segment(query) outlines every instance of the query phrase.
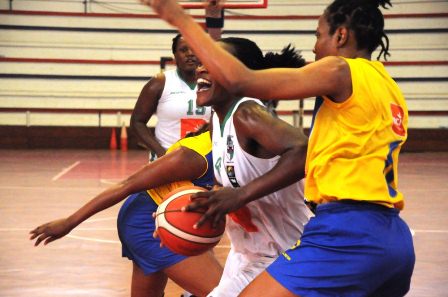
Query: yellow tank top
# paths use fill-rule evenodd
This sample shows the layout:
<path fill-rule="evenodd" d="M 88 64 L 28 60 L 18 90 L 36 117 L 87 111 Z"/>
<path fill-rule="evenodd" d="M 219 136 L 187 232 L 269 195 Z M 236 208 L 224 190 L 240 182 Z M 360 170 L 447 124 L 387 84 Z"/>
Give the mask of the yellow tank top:
<path fill-rule="evenodd" d="M 208 165 L 207 155 L 211 153 L 211 149 L 212 147 L 210 133 L 206 132 L 199 135 L 182 139 L 177 142 L 167 149 L 167 154 L 182 146 L 191 149 L 199 154 L 205 158 Z M 149 195 L 154 201 L 158 206 L 162 203 L 164 198 L 167 194 L 176 189 L 183 186 L 190 185 L 194 184 L 190 181 L 178 181 L 152 189 L 150 189 L 147 191 Z M 203 174 L 203 176 L 208 173 L 208 167 Z"/>
<path fill-rule="evenodd" d="M 316 107 L 314 120 L 307 153 L 305 197 L 309 200 L 318 203 L 347 199 L 371 202 L 390 207 L 403 208 L 403 195 L 397 189 L 397 169 L 399 152 L 407 137 L 408 112 L 405 100 L 398 86 L 385 69 L 382 62 L 359 59 L 345 59 L 350 68 L 352 80 L 352 95 L 343 103 L 336 103 L 324 97 L 320 105 Z"/>

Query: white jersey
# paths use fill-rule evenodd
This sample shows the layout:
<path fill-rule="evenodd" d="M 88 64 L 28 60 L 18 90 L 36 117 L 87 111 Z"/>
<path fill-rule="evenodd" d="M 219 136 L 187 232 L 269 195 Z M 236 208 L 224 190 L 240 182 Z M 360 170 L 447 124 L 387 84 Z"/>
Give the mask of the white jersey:
<path fill-rule="evenodd" d="M 191 87 L 184 81 L 180 77 L 176 69 L 170 70 L 164 72 L 165 78 L 165 83 L 163 91 L 159 100 L 156 112 L 158 121 L 155 127 L 155 136 L 159 143 L 166 149 L 189 132 L 194 131 L 202 124 L 209 121 L 211 112 L 211 107 L 202 107 L 196 106 L 196 85 Z"/>
<path fill-rule="evenodd" d="M 245 286 L 279 256 L 281 252 L 291 247 L 301 237 L 304 226 L 313 214 L 304 203 L 302 183 L 298 182 L 283 189 L 251 202 L 235 213 L 227 216 L 226 232 L 231 242 L 231 249 L 224 269 L 224 273 L 219 285 L 208 295 L 213 297 L 224 296 L 237 296 Z M 217 115 L 213 115 L 213 156 L 215 177 L 224 187 L 236 187 L 243 186 L 272 169 L 277 163 L 280 157 L 279 155 L 269 159 L 257 158 L 244 151 L 239 144 L 233 121 L 233 115 L 241 103 L 246 101 L 251 100 L 263 105 L 259 100 L 248 98 L 243 98 L 229 111 L 225 118 L 225 122 L 220 124 Z"/>

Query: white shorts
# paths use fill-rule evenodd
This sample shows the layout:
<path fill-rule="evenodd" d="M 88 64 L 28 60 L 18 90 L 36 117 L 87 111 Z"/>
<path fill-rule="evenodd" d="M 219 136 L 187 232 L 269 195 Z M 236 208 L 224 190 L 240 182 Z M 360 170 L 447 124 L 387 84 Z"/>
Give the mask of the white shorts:
<path fill-rule="evenodd" d="M 276 259 L 275 257 L 257 256 L 252 255 L 249 257 L 241 253 L 235 252 L 232 248 L 228 255 L 225 265 L 222 277 L 217 287 L 206 296 L 209 297 L 233 297 L 238 296 L 245 287 L 268 266 Z"/>

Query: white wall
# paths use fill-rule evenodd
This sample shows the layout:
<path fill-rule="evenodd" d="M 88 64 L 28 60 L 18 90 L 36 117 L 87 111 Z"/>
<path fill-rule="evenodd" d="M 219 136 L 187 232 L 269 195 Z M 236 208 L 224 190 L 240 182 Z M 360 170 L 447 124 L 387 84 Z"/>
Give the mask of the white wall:
<path fill-rule="evenodd" d="M 113 14 L 108 17 L 101 16 L 34 14 L 10 14 L 0 11 L 0 58 L 10 58 L 27 59 L 23 61 L 0 60 L 0 108 L 61 108 L 84 109 L 118 109 L 128 113 L 133 107 L 137 97 L 147 78 L 161 70 L 156 63 L 163 56 L 171 56 L 171 39 L 175 34 L 173 29 L 155 17 L 127 16 L 122 13 L 151 13 L 134 0 L 106 1 L 101 5 L 89 3 L 88 12 Z M 391 53 L 390 62 L 442 61 L 446 62 L 438 65 L 416 65 L 386 66 L 394 78 L 442 78 L 442 81 L 418 82 L 398 82 L 407 98 L 410 110 L 448 111 L 448 16 L 442 14 L 438 17 L 395 17 L 386 19 L 386 30 L 430 29 L 438 32 L 412 33 L 390 33 Z M 291 16 L 310 15 L 318 16 L 330 1 L 303 1 L 269 0 L 269 9 L 239 10 L 227 10 L 224 36 L 240 36 L 254 39 L 264 51 L 277 51 L 287 44 L 292 42 L 309 62 L 315 58 L 311 51 L 315 38 L 312 33 L 317 23 L 317 19 L 250 19 L 243 17 L 235 19 L 231 15 L 270 16 L 287 15 Z M 23 111 L 0 113 L 0 125 L 114 125 L 122 120 L 128 121 L 128 115 L 103 114 L 100 119 L 96 113 L 61 114 Z M 65 2 L 49 1 L 13 0 L 13 9 L 29 11 L 83 13 L 82 1 L 71 1 Z M 448 1 L 430 1 L 403 0 L 391 2 L 395 5 L 385 14 L 448 13 Z M 410 127 L 429 128 L 448 127 L 448 116 L 430 116 L 411 117 Z M 60 75 L 66 78 L 51 79 L 14 77 L 10 75 Z M 298 101 L 283 102 L 279 106 L 279 110 L 298 110 Z M 102 79 L 77 79 L 72 76 L 102 76 Z M 9 9 L 9 0 L 0 0 L 0 9 Z M 305 101 L 305 110 L 312 110 L 313 103 L 311 99 Z M 101 61 L 116 61 L 127 64 L 107 64 Z M 310 116 L 304 118 L 305 127 L 310 124 Z M 202 15 L 202 10 L 190 10 L 193 14 Z M 305 34 L 289 33 L 284 31 L 305 31 Z M 122 80 L 111 80 L 109 76 L 120 76 Z M 282 116 L 286 120 L 292 124 L 292 116 Z M 30 59 L 45 59 L 47 62 L 40 62 Z M 155 33 L 150 30 L 160 30 L 164 32 Z M 271 30 L 283 32 L 266 33 Z M 21 28 L 11 29 L 13 25 Z M 66 60 L 85 60 L 80 62 Z"/>

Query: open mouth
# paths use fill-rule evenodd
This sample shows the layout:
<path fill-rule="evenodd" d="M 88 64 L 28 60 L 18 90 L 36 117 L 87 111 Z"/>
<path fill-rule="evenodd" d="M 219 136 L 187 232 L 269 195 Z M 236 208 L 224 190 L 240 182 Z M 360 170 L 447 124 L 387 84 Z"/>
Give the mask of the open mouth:
<path fill-rule="evenodd" d="M 199 92 L 206 91 L 210 89 L 212 85 L 212 82 L 203 78 L 198 78 L 197 80 L 197 84 L 198 88 L 197 91 Z"/>

